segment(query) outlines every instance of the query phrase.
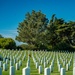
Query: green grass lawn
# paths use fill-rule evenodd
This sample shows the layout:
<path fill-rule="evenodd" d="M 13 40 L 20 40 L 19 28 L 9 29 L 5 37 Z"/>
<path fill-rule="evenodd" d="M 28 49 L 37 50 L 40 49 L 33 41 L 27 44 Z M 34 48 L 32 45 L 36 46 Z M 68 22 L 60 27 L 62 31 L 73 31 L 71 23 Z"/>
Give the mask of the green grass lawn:
<path fill-rule="evenodd" d="M 49 67 L 51 65 L 51 62 L 53 58 L 54 57 L 54 67 L 53 67 L 53 72 L 51 72 L 51 75 L 60 75 L 60 72 L 58 72 L 58 66 L 57 66 L 57 54 L 60 61 L 60 62 L 63 68 L 67 68 L 65 66 L 63 66 L 63 62 L 61 61 L 60 56 L 64 59 L 64 57 L 65 57 L 65 59 L 67 59 L 68 62 L 72 56 L 72 61 L 71 61 L 70 69 L 68 71 L 66 71 L 66 75 L 73 75 L 72 71 L 73 72 L 73 55 L 75 55 L 73 53 L 69 53 L 67 54 L 67 53 L 58 53 L 57 52 L 55 53 L 55 52 L 42 52 L 42 51 L 38 51 L 38 52 L 35 51 L 35 52 L 33 52 L 33 55 L 38 63 L 39 63 L 39 65 L 41 65 L 42 66 L 42 74 L 39 74 L 38 69 L 36 69 L 36 65 L 34 63 L 32 58 L 32 51 L 30 51 L 30 55 L 31 55 L 31 57 L 30 57 L 30 75 L 44 75 L 44 65 L 43 64 L 41 64 L 41 62 L 40 62 L 42 58 L 46 57 L 46 61 L 51 57 L 51 59 L 50 59 L 49 64 L 48 63 L 46 67 Z M 11 55 L 12 57 L 13 58 L 13 56 L 15 56 L 18 53 L 17 57 L 16 58 L 19 57 L 19 60 L 17 61 L 18 62 L 19 60 L 22 60 L 23 57 L 26 54 L 25 60 L 22 61 L 22 66 L 20 67 L 20 70 L 15 70 L 15 75 L 22 75 L 22 69 L 26 67 L 27 64 L 27 60 L 28 60 L 28 51 L 19 51 L 19 54 L 18 51 L 9 51 L 8 49 L 7 51 L 4 50 L 4 51 L 2 51 L 0 52 L 0 55 L 3 55 L 3 58 L 5 55 L 8 56 L 9 55 L 10 56 Z M 2 71 L 2 75 L 9 75 L 9 67 L 11 66 L 8 64 L 8 70 L 7 71 Z M 37 59 L 40 58 L 40 61 Z M 6 53 L 3 55 L 3 53 Z M 14 64 L 14 66 L 17 66 Z M 21 55 L 21 57 L 19 57 Z M 56 56 L 54 57 L 54 55 Z M 23 53 L 21 54 L 21 53 Z M 63 56 L 65 56 L 63 57 Z M 66 57 L 66 56 L 68 56 Z M 39 57 L 37 58 L 37 57 Z M 13 59 L 14 60 L 14 59 Z M 4 62 L 3 63 L 4 63 Z"/>

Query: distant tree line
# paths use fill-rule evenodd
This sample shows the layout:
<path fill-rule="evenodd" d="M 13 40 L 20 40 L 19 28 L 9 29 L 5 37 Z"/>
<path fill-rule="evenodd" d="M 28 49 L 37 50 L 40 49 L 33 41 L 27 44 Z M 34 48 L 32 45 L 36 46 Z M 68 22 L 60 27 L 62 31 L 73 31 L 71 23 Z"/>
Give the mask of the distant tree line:
<path fill-rule="evenodd" d="M 0 33 L 0 48 L 5 49 L 16 49 L 16 45 L 15 41 L 11 38 L 4 38 Z"/>
<path fill-rule="evenodd" d="M 21 47 L 28 49 L 44 49 L 51 50 L 49 49 L 64 50 L 70 50 L 70 51 L 75 49 L 75 22 L 71 21 L 67 22 L 63 21 L 65 20 L 61 18 L 57 18 L 55 14 L 54 13 L 49 21 L 48 18 L 45 17 L 47 16 L 40 11 L 37 12 L 33 10 L 31 13 L 28 12 L 25 17 L 25 19 L 21 22 L 20 22 L 18 27 L 17 29 L 18 35 L 16 36 L 16 40 L 20 41 L 21 42 L 27 43 L 27 45 L 21 45 Z"/>

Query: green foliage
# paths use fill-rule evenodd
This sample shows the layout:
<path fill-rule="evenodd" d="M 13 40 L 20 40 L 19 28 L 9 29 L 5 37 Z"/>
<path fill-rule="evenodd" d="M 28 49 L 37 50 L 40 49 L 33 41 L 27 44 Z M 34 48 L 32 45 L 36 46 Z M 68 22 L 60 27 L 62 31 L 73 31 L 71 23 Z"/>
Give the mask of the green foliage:
<path fill-rule="evenodd" d="M 0 33 L 0 38 L 4 38 L 3 37 Z"/>
<path fill-rule="evenodd" d="M 26 50 L 31 50 L 36 49 L 35 45 L 33 45 L 27 44 L 29 45 L 25 44 L 23 44 L 18 46 L 17 45 L 17 49 Z"/>
<path fill-rule="evenodd" d="M 0 38 L 0 48 L 7 49 L 15 49 L 16 48 L 16 44 L 14 40 L 10 38 Z"/>
<path fill-rule="evenodd" d="M 60 50 L 67 50 L 71 49 L 70 45 L 64 41 L 62 41 L 58 43 L 55 47 L 55 49 Z"/>
<path fill-rule="evenodd" d="M 28 44 L 32 47 L 36 47 L 37 47 L 40 42 L 42 45 L 44 38 L 45 40 L 44 35 L 46 34 L 44 34 L 48 21 L 48 19 L 46 17 L 41 11 L 37 12 L 33 10 L 32 13 L 27 13 L 26 16 L 25 20 L 23 22 L 19 23 L 18 32 L 18 36 L 15 38 L 19 41 L 26 42 Z M 42 41 L 42 39 L 43 39 L 43 40 Z M 33 45 L 34 45 L 35 46 L 33 46 Z"/>
<path fill-rule="evenodd" d="M 22 45 L 21 47 L 24 49 L 49 49 L 47 50 L 52 49 L 56 49 L 54 48 L 58 49 L 62 49 L 67 50 L 67 49 L 71 50 L 71 49 L 75 48 L 75 22 L 71 21 L 69 22 L 65 22 L 62 18 L 58 18 L 54 15 L 56 14 L 53 14 L 50 20 L 50 21 L 46 18 L 46 14 L 45 16 L 41 11 L 37 12 L 33 10 L 30 14 L 29 11 L 26 15 L 26 16 L 23 22 L 19 23 L 19 25 L 17 29 L 18 29 L 18 35 L 16 36 L 16 40 L 29 44 L 27 45 Z"/>
<path fill-rule="evenodd" d="M 75 22 L 71 22 L 73 21 L 66 23 L 68 22 L 66 22 L 61 18 L 62 19 L 58 19 L 54 16 L 56 15 L 53 15 L 51 20 L 50 21 L 50 22 L 47 27 L 47 36 L 48 34 L 47 39 L 49 43 L 49 45 L 52 45 L 53 49 L 65 50 L 69 50 L 73 49 L 73 48 L 75 45 L 75 39 L 74 41 L 75 37 L 74 38 L 75 33 L 74 35 L 75 29 Z"/>

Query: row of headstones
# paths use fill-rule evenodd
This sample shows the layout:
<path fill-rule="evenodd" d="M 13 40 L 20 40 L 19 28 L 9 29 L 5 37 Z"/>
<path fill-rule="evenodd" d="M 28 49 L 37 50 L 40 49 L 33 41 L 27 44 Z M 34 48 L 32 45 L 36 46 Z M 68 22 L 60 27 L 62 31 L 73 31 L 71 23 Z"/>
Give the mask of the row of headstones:
<path fill-rule="evenodd" d="M 35 51 L 35 56 L 38 62 L 39 61 L 40 63 L 41 57 L 40 59 L 41 54 L 39 57 L 40 52 L 38 55 Z M 45 55 L 43 52 L 44 56 L 46 56 L 46 52 Z M 43 57 L 43 56 L 42 55 L 42 57 Z"/>
<path fill-rule="evenodd" d="M 66 63 L 66 71 L 68 71 L 72 61 L 72 57 L 71 57 L 68 63 L 67 65 Z M 58 69 L 59 73 L 61 69 L 62 67 L 62 66 L 59 61 L 58 56 L 57 59 Z M 74 60 L 73 69 L 73 75 L 75 75 L 75 58 L 74 56 Z"/>
<path fill-rule="evenodd" d="M 51 71 L 50 68 L 45 68 L 44 71 L 44 75 L 51 75 Z M 60 75 L 66 75 L 66 73 L 64 68 L 61 68 Z"/>
<path fill-rule="evenodd" d="M 8 50 L 3 50 L 1 53 L 3 55 L 4 58 L 10 58 L 11 59 L 11 57 L 13 57 L 13 59 L 17 57 L 20 58 L 24 52 L 24 51 L 21 51 L 21 52 L 20 51 L 17 51 L 17 54 L 16 51 L 8 51 Z M 19 55 L 19 54 L 21 54 Z M 19 57 L 18 57 L 19 56 Z"/>
<path fill-rule="evenodd" d="M 10 61 L 14 62 L 14 64 L 20 60 L 21 57 L 23 62 L 24 59 L 25 61 L 26 53 L 24 55 L 22 54 L 23 52 L 19 55 L 17 52 L 17 54 L 13 56 L 9 55 L 11 56 L 6 56 L 6 54 L 4 58 L 3 56 L 3 62 L 7 64 L 9 64 L 9 60 Z"/>
<path fill-rule="evenodd" d="M 72 55 L 69 61 L 67 61 L 67 63 L 65 63 L 66 61 L 65 60 L 63 64 L 66 65 L 66 71 L 68 71 L 70 67 L 72 60 Z M 59 62 L 58 60 L 57 64 L 58 62 L 58 70 L 60 73 L 60 69 L 62 68 L 62 66 Z M 35 63 L 38 64 L 38 62 Z M 61 59 L 62 59 L 62 58 L 61 57 Z"/>
<path fill-rule="evenodd" d="M 58 70 L 59 72 L 62 67 L 62 63 L 61 65 L 60 62 L 57 56 L 57 60 Z M 68 71 L 71 65 L 71 61 L 68 61 L 70 62 L 66 64 L 63 62 L 64 65 L 66 65 L 66 71 Z"/>
<path fill-rule="evenodd" d="M 0 62 L 0 67 L 4 70 L 2 71 L 7 71 L 8 69 L 8 64 L 4 63 L 1 61 Z M 21 60 L 17 63 L 16 64 L 16 70 L 19 70 L 20 68 L 21 65 L 22 67 L 22 61 Z M 13 66 L 13 62 L 11 60 L 10 62 L 10 66 Z"/>
<path fill-rule="evenodd" d="M 44 65 L 45 68 L 49 62 L 48 60 L 47 63 L 45 57 L 44 60 L 41 60 L 41 64 L 45 64 Z M 34 56 L 32 53 L 32 57 L 35 65 L 39 63 L 39 61 L 38 63 Z"/>
<path fill-rule="evenodd" d="M 44 55 L 43 57 L 40 55 L 42 58 L 40 59 L 37 54 L 36 56 L 35 54 L 36 58 L 35 58 L 39 63 L 44 64 L 45 61 L 48 65 L 50 63 L 53 57 L 52 58 L 52 54 L 51 57 L 48 53 L 45 57 Z M 34 56 L 33 52 L 32 55 L 33 57 L 31 58 L 34 58 L 33 54 Z M 47 57 L 46 58 L 46 56 L 47 56 Z"/>
<path fill-rule="evenodd" d="M 52 57 L 52 53 L 48 52 L 43 53 L 42 51 L 43 57 L 40 52 L 36 53 L 35 52 L 37 60 L 39 57 L 41 60 L 44 56 L 46 59 L 47 60 L 51 55 Z"/>
<path fill-rule="evenodd" d="M 67 59 L 68 59 L 72 58 L 72 54 L 61 53 L 59 54 L 58 52 L 58 55 L 61 61 L 63 62 L 65 59 L 67 63 Z"/>
<path fill-rule="evenodd" d="M 1 52 L 3 56 L 7 56 L 12 55 L 13 56 L 14 55 L 16 51 L 6 50 L 2 50 Z"/>
<path fill-rule="evenodd" d="M 36 69 L 39 69 L 39 72 L 42 73 L 42 66 L 40 65 L 39 64 L 35 59 L 32 53 L 32 56 L 34 63 L 36 67 Z M 54 62 L 55 57 L 54 59 L 53 57 L 53 59 L 50 66 L 51 72 L 53 72 Z M 47 66 L 47 63 L 45 61 L 44 63 L 44 68 L 48 67 Z"/>
<path fill-rule="evenodd" d="M 9 59 L 4 57 L 3 60 L 3 62 L 7 63 L 8 65 L 9 61 L 13 61 L 14 63 L 14 64 L 21 59 L 17 57 L 15 58 L 10 57 Z M 25 55 L 24 55 L 22 60 L 25 59 Z M 22 56 L 21 54 L 20 58 Z"/>
<path fill-rule="evenodd" d="M 27 68 L 23 68 L 22 73 L 22 75 L 30 75 L 30 67 L 25 67 Z M 13 66 L 10 67 L 9 75 L 15 75 L 15 67 Z M 51 69 L 49 68 L 45 68 L 44 71 L 44 75 L 51 75 Z M 61 68 L 60 73 L 60 75 L 66 75 L 65 69 L 63 68 Z M 42 68 L 43 67 L 39 66 L 39 74 L 43 73 L 42 72 Z M 75 75 L 75 66 L 73 69 L 73 75 Z M 0 68 L 0 75 L 2 75 L 2 68 Z"/>
<path fill-rule="evenodd" d="M 45 72 L 46 73 L 46 72 Z M 24 74 L 24 73 L 23 73 Z M 47 74 L 46 75 L 47 75 Z"/>
<path fill-rule="evenodd" d="M 36 62 L 36 68 L 38 68 L 38 62 Z M 62 68 L 60 63 L 59 65 L 59 69 L 61 69 Z M 42 68 L 40 65 L 39 68 Z M 67 64 L 67 68 L 68 70 L 68 66 Z"/>
<path fill-rule="evenodd" d="M 22 60 L 19 59 L 18 61 L 17 58 L 13 58 L 13 61 L 11 56 L 10 59 L 11 60 L 3 58 L 3 61 L 0 61 L 0 67 L 2 67 L 3 71 L 7 71 L 8 70 L 8 66 L 18 65 L 15 67 L 18 67 L 17 71 L 20 67 L 21 65 L 22 67 L 22 61 L 24 61 L 26 56 L 26 52 L 25 54 L 22 59 Z M 21 58 L 22 54 L 22 52 L 20 56 Z"/>
<path fill-rule="evenodd" d="M 71 60 L 72 62 L 72 56 L 68 64 L 66 64 L 66 70 L 68 71 L 70 66 Z M 62 65 L 60 64 L 58 64 L 58 70 L 59 72 L 62 67 Z M 39 62 L 36 62 L 36 67 L 38 63 Z M 65 63 L 64 62 L 64 64 L 65 64 Z"/>
<path fill-rule="evenodd" d="M 39 74 L 43 73 L 42 72 L 42 66 L 37 63 L 39 62 L 36 62 L 36 69 L 39 69 Z M 51 72 L 53 72 L 54 63 L 52 62 L 49 68 L 50 68 Z M 45 66 L 44 68 L 46 68 Z"/>
<path fill-rule="evenodd" d="M 22 71 L 22 75 L 30 75 L 30 67 L 25 67 L 27 68 L 23 68 Z M 13 66 L 10 67 L 9 75 L 15 75 L 15 67 Z M 44 75 L 51 75 L 51 71 L 50 68 L 45 68 L 44 71 Z M 61 68 L 60 75 L 65 75 L 65 69 L 63 68 Z M 43 73 L 42 72 L 42 68 L 43 67 L 39 66 L 39 74 Z M 2 69 L 0 67 L 0 75 L 2 75 Z"/>
<path fill-rule="evenodd" d="M 13 66 L 10 67 L 9 75 L 15 75 L 15 67 Z M 0 68 L 0 75 L 2 75 L 2 68 Z"/>
<path fill-rule="evenodd" d="M 43 52 L 42 51 L 40 52 L 39 50 L 37 53 L 36 51 L 36 56 L 39 56 L 37 57 L 41 59 L 42 57 L 46 57 L 46 59 L 50 57 L 53 53 L 49 52 L 45 52 L 47 51 Z"/>
<path fill-rule="evenodd" d="M 9 75 L 15 75 L 15 67 L 13 66 L 10 67 Z M 2 68 L 0 68 L 0 75 L 2 75 Z M 19 67 L 16 68 L 19 69 Z"/>
<path fill-rule="evenodd" d="M 60 60 L 62 61 L 63 65 L 67 65 L 65 64 L 69 62 L 68 61 L 65 57 L 66 56 L 62 54 L 65 59 L 64 61 L 63 57 L 62 59 L 60 55 Z M 43 58 L 41 59 L 40 60 L 38 56 L 39 54 L 41 53 L 37 54 L 36 59 L 37 57 L 38 61 L 43 60 Z M 67 57 L 69 56 L 70 58 L 70 54 L 68 52 Z M 47 58 L 46 56 L 46 60 L 47 62 Z M 69 64 L 71 61 L 70 59 L 70 61 Z M 46 54 L 46 53 L 45 52 L 45 54 Z M 49 56 L 50 56 L 50 55 L 49 54 Z M 72 56 L 71 55 L 71 57 L 72 57 Z M 63 64 L 63 62 L 64 62 L 64 63 Z"/>
<path fill-rule="evenodd" d="M 22 75 L 29 75 L 30 72 L 29 72 L 28 67 L 30 67 L 30 58 L 28 57 L 28 61 L 27 61 L 27 68 L 25 70 L 23 69 L 23 72 Z M 15 75 L 15 67 L 11 65 L 10 67 L 9 75 Z M 20 62 L 20 64 L 19 63 L 16 63 L 16 70 L 19 70 L 21 65 L 22 66 L 22 62 Z M 5 64 L 5 67 L 3 63 L 3 71 L 6 71 L 7 70 L 7 65 Z M 0 75 L 2 75 L 2 68 L 0 67 Z M 2 64 L 2 62 L 1 63 Z M 13 64 L 11 63 L 11 64 Z M 26 71 L 24 72 L 24 71 Z"/>
<path fill-rule="evenodd" d="M 62 62 L 64 67 L 66 64 L 67 62 L 68 64 L 68 62 L 67 58 L 66 60 L 64 56 L 64 60 L 60 55 L 60 59 Z M 72 55 L 71 58 L 69 60 L 71 63 L 72 59 Z M 63 62 L 64 62 L 64 63 L 63 64 Z"/>
<path fill-rule="evenodd" d="M 59 63 L 60 61 L 62 61 L 63 66 L 66 66 L 67 65 L 70 66 L 73 58 L 72 55 L 68 61 L 67 59 L 64 60 L 61 56 L 59 58 L 57 54 L 57 63 Z M 60 59 L 58 60 L 58 58 Z M 59 62 L 58 61 L 59 61 Z"/>

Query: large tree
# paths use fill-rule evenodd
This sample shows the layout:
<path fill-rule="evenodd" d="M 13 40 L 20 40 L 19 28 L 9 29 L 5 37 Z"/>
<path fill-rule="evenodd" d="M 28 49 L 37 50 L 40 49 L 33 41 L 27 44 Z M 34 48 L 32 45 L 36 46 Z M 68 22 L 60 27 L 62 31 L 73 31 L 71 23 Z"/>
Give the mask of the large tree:
<path fill-rule="evenodd" d="M 47 40 L 47 43 L 50 45 L 52 45 L 52 47 L 56 46 L 57 43 L 60 42 L 60 38 L 57 32 L 58 28 L 58 26 L 62 25 L 64 22 L 64 21 L 61 17 L 61 19 L 56 18 L 55 15 L 56 14 L 53 14 L 50 20 L 48 25 L 47 26 L 47 35 L 46 33 L 47 37 L 46 36 Z"/>
<path fill-rule="evenodd" d="M 30 14 L 29 11 L 26 15 L 25 19 L 20 23 L 19 24 L 19 25 L 17 29 L 18 29 L 18 35 L 16 37 L 17 40 L 28 44 L 27 46 L 28 46 L 33 49 L 34 48 L 38 48 L 36 49 L 40 48 L 41 49 L 46 48 L 63 49 L 61 50 L 65 49 L 63 50 L 69 49 L 71 50 L 73 46 L 75 49 L 75 22 L 71 21 L 69 22 L 65 22 L 62 18 L 58 18 L 54 15 L 56 14 L 53 14 L 49 22 L 48 19 L 46 17 L 46 15 L 45 15 L 40 11 L 37 12 L 33 10 Z"/>
<path fill-rule="evenodd" d="M 40 11 L 37 12 L 33 10 L 30 14 L 29 11 L 26 15 L 25 20 L 24 18 L 23 22 L 19 23 L 19 25 L 17 29 L 18 29 L 18 36 L 16 36 L 16 39 L 19 41 L 26 43 L 30 45 L 37 46 L 37 48 L 39 44 L 43 44 L 44 42 L 45 37 L 44 39 L 44 37 L 46 28 L 48 23 L 48 19 L 47 19 L 45 14 L 44 14 Z"/>
<path fill-rule="evenodd" d="M 70 22 L 66 22 L 61 18 L 59 19 L 55 17 L 55 13 L 53 16 L 52 14 L 52 17 L 47 27 L 47 35 L 48 35 L 47 39 L 49 43 L 50 44 L 51 44 L 54 49 L 54 45 L 56 49 L 56 47 L 59 49 L 70 49 L 70 48 L 75 46 L 75 22 L 71 21 Z"/>

